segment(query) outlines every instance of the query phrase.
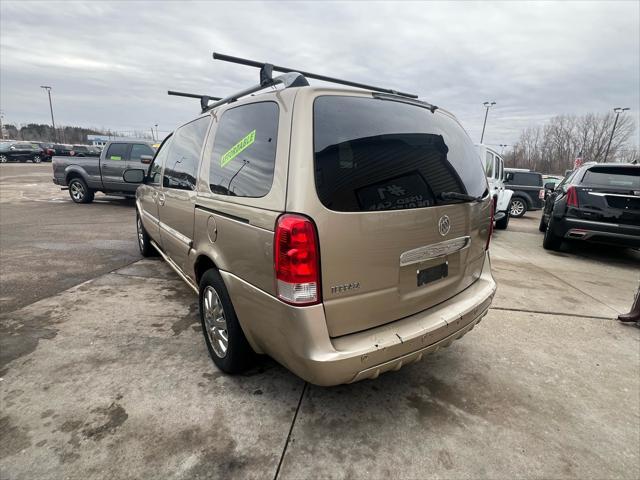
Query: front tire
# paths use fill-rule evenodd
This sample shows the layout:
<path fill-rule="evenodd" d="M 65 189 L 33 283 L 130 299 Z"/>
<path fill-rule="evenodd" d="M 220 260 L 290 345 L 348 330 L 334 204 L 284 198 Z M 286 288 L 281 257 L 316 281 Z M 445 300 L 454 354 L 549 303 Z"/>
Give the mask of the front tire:
<path fill-rule="evenodd" d="M 8 157 L 5 155 L 0 155 L 0 163 L 7 163 L 8 161 Z"/>
<path fill-rule="evenodd" d="M 526 200 L 520 197 L 516 197 L 511 200 L 510 209 L 510 215 L 516 218 L 520 218 L 520 217 L 524 216 L 527 211 L 527 204 Z"/>
<path fill-rule="evenodd" d="M 157 250 L 152 246 L 150 237 L 146 231 L 142 223 L 139 213 L 136 213 L 136 218 L 137 236 L 139 249 L 142 256 L 146 258 L 151 257 L 157 256 Z"/>
<path fill-rule="evenodd" d="M 247 369 L 253 362 L 254 354 L 240 326 L 228 293 L 221 276 L 215 269 L 209 269 L 202 276 L 199 287 L 199 305 L 201 324 L 207 348 L 211 358 L 217 367 L 224 372 L 230 374 L 239 373 Z"/>
<path fill-rule="evenodd" d="M 549 220 L 545 233 L 543 241 L 543 247 L 544 249 L 556 251 L 560 249 L 563 239 L 559 236 L 554 233 L 554 225 L 553 214 L 551 214 Z"/>
<path fill-rule="evenodd" d="M 35 163 L 41 163 L 42 160 L 40 156 L 38 155 L 37 155 L 33 157 L 32 162 Z"/>
<path fill-rule="evenodd" d="M 506 230 L 508 226 L 510 218 L 510 210 L 507 210 L 504 218 L 495 222 L 495 225 L 496 229 L 502 230 Z"/>
<path fill-rule="evenodd" d="M 76 203 L 83 204 L 87 204 L 92 202 L 94 198 L 94 192 L 88 188 L 87 184 L 83 179 L 78 177 L 73 177 L 69 182 L 69 193 L 72 200 Z"/>

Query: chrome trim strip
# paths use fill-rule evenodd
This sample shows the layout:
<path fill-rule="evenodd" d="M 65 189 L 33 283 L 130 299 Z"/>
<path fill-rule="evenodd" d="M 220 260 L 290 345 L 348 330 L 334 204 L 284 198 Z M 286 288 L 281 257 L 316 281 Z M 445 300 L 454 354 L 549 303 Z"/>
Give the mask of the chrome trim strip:
<path fill-rule="evenodd" d="M 601 222 L 597 221 L 587 220 L 577 218 L 565 217 L 565 221 L 570 223 L 585 224 L 589 224 L 598 226 L 619 227 L 620 227 L 620 225 L 615 223 Z"/>
<path fill-rule="evenodd" d="M 471 240 L 470 236 L 464 236 L 421 247 L 404 252 L 400 256 L 400 266 L 405 266 L 448 255 L 461 250 L 469 246 Z"/>
<path fill-rule="evenodd" d="M 199 289 L 182 271 L 162 250 L 155 242 L 156 241 L 151 240 L 150 242 L 152 246 L 156 249 L 163 258 L 169 265 L 181 278 L 190 287 L 199 295 Z"/>
<path fill-rule="evenodd" d="M 624 198 L 638 199 L 639 197 L 636 195 L 628 195 L 611 193 L 597 192 L 587 192 L 589 195 L 600 196 L 604 197 L 605 196 L 623 197 Z"/>
<path fill-rule="evenodd" d="M 192 243 L 191 239 L 174 229 L 170 227 L 166 224 L 158 220 L 159 227 L 187 246 L 191 249 Z"/>
<path fill-rule="evenodd" d="M 157 225 L 160 223 L 159 219 L 154 216 L 143 209 L 141 209 L 144 217 L 145 216 L 146 217 L 155 224 Z"/>

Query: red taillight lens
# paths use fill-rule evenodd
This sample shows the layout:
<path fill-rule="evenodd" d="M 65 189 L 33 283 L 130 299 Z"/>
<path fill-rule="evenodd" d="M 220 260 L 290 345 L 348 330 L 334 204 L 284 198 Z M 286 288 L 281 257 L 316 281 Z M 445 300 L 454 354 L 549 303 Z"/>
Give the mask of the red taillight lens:
<path fill-rule="evenodd" d="M 579 205 L 577 193 L 575 187 L 572 186 L 568 188 L 567 193 L 567 206 L 575 207 L 579 207 Z"/>
<path fill-rule="evenodd" d="M 485 250 L 489 249 L 490 242 L 492 235 L 494 227 L 495 205 L 497 199 L 495 199 L 491 202 L 490 209 L 490 220 L 487 239 L 486 243 Z"/>
<path fill-rule="evenodd" d="M 308 305 L 320 302 L 319 263 L 319 252 L 316 228 L 312 221 L 300 215 L 286 214 L 278 218 L 275 230 L 274 251 L 274 258 L 277 296 L 286 302 L 297 305 Z"/>

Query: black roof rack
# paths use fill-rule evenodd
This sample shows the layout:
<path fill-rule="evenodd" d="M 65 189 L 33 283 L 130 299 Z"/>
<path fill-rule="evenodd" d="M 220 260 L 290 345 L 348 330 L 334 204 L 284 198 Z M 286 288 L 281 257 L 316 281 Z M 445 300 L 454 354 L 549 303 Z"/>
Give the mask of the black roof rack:
<path fill-rule="evenodd" d="M 215 59 L 248 66 L 256 67 L 261 69 L 261 83 L 264 78 L 270 78 L 272 70 L 284 73 L 295 73 L 300 74 L 305 77 L 332 83 L 340 84 L 354 87 L 416 99 L 418 98 L 418 95 L 393 90 L 355 82 L 335 78 L 303 71 L 256 61 L 213 52 L 213 59 Z"/>
<path fill-rule="evenodd" d="M 169 90 L 167 95 L 177 96 L 200 99 L 201 108 L 204 113 L 210 101 L 217 101 L 221 100 L 221 97 L 217 97 L 206 95 L 196 94 L 181 92 L 173 91 Z"/>

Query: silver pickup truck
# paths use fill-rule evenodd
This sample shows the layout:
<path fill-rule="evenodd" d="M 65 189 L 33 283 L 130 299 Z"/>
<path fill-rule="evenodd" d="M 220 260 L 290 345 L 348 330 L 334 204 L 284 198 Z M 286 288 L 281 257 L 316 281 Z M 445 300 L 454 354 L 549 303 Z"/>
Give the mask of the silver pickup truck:
<path fill-rule="evenodd" d="M 53 183 L 69 190 L 70 198 L 77 203 L 92 203 L 96 191 L 102 192 L 106 194 L 129 197 L 134 197 L 138 184 L 124 183 L 123 174 L 126 169 L 137 168 L 146 169 L 147 165 L 151 163 L 155 152 L 151 142 L 136 141 L 113 141 L 106 144 L 99 157 L 54 156 L 52 160 L 53 174 Z"/>

